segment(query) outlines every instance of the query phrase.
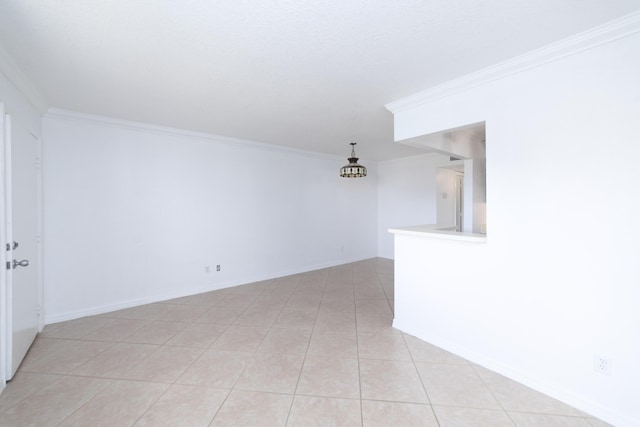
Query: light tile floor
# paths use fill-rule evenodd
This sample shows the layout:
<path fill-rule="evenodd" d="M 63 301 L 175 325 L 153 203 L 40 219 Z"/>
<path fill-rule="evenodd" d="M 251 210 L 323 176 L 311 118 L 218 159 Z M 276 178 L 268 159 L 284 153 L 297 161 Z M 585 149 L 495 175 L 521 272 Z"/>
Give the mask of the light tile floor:
<path fill-rule="evenodd" d="M 608 425 L 569 406 L 429 344 L 392 328 L 393 286 L 393 263 L 387 259 L 373 259 L 345 265 L 50 325 L 38 337 L 17 374 L 0 397 L 0 426 L 405 426 L 579 426 L 588 427 Z"/>

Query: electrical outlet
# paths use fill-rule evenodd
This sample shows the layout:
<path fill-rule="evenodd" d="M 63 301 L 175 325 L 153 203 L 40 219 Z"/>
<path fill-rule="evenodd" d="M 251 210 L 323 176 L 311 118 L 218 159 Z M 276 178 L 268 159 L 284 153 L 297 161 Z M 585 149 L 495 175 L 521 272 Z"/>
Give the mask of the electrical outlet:
<path fill-rule="evenodd" d="M 610 359 L 606 357 L 598 355 L 594 355 L 593 367 L 595 371 L 601 373 L 605 375 L 611 376 L 612 363 Z"/>
<path fill-rule="evenodd" d="M 221 266 L 219 265 L 216 266 L 216 271 L 220 272 L 219 271 L 221 270 Z"/>

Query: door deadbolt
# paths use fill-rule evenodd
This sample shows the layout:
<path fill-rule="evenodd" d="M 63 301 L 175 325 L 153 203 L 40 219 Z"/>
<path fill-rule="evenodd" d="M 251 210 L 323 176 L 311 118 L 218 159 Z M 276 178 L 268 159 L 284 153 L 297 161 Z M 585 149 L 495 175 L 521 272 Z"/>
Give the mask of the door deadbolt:
<path fill-rule="evenodd" d="M 29 260 L 20 260 L 22 261 L 13 260 L 13 267 L 14 269 L 18 267 L 18 266 L 23 267 L 27 267 L 29 264 Z"/>

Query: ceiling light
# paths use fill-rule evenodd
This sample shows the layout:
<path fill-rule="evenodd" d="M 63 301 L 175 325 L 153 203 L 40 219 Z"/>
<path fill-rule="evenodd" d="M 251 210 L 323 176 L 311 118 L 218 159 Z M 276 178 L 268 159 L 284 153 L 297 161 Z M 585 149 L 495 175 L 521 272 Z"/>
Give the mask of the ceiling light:
<path fill-rule="evenodd" d="M 367 171 L 366 167 L 362 166 L 357 163 L 358 159 L 355 153 L 355 147 L 356 143 L 351 142 L 350 144 L 352 147 L 351 156 L 352 157 L 348 158 L 349 164 L 345 165 L 340 170 L 340 176 L 347 178 L 353 178 L 364 177 L 367 175 Z"/>

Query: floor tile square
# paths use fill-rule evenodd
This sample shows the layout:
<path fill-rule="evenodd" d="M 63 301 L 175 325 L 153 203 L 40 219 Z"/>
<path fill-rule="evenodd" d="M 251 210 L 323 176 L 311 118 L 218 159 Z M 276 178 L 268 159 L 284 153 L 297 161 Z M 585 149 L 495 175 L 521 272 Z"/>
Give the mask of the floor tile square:
<path fill-rule="evenodd" d="M 229 351 L 223 351 L 212 349 L 205 351 L 200 358 L 189 367 L 176 382 L 182 384 L 224 388 L 232 388 L 252 358 L 252 353 Z"/>
<path fill-rule="evenodd" d="M 108 427 L 119 425 L 132 425 L 167 389 L 169 385 L 144 382 L 122 381 L 116 381 L 93 398 L 61 423 L 59 427 L 79 426 L 77 427 L 88 426 L 97 427 L 101 426 Z"/>
<path fill-rule="evenodd" d="M 222 350 L 233 351 L 254 352 L 262 342 L 269 330 L 268 328 L 231 325 L 222 333 L 212 345 L 211 348 Z"/>
<path fill-rule="evenodd" d="M 433 408 L 441 427 L 483 427 L 487 426 L 496 427 L 515 427 L 515 425 L 507 413 L 501 410 L 490 410 L 461 407 L 443 406 L 438 406 L 434 405 Z"/>
<path fill-rule="evenodd" d="M 353 398 L 360 399 L 360 391 L 358 361 L 357 359 L 349 359 L 333 358 L 321 356 L 306 356 L 296 392 L 296 394 L 332 397 Z"/>
<path fill-rule="evenodd" d="M 177 426 L 200 427 L 207 427 L 228 395 L 230 390 L 196 386 L 180 385 L 176 384 L 171 386 L 147 411 L 136 423 L 135 426 L 144 427 L 173 427 Z"/>
<path fill-rule="evenodd" d="M 234 388 L 246 390 L 270 392 L 294 394 L 300 373 L 304 356 L 300 355 L 257 353 L 249 363 L 236 384 Z"/>
<path fill-rule="evenodd" d="M 390 402 L 363 400 L 362 403 L 363 423 L 363 427 L 383 427 L 392 426 L 415 427 L 438 427 L 439 425 L 437 420 L 430 405 L 426 404 L 420 404 L 396 402 Z"/>
<path fill-rule="evenodd" d="M 287 427 L 322 427 L 326 426 L 355 427 L 362 427 L 360 401 L 355 399 L 345 399 L 297 395 L 294 400 L 290 415 L 287 423 Z"/>
<path fill-rule="evenodd" d="M 233 390 L 220 409 L 210 426 L 215 427 L 243 426 L 262 427 L 277 427 L 286 425 L 287 418 L 293 397 L 289 395 L 237 390 Z"/>
<path fill-rule="evenodd" d="M 128 379 L 155 382 L 162 382 L 173 383 L 199 358 L 205 349 L 186 347 L 162 346 L 146 357 L 130 369 L 123 377 Z"/>
<path fill-rule="evenodd" d="M 424 389 L 417 372 L 413 363 L 401 361 L 378 360 L 360 359 L 360 376 L 362 399 L 393 401 L 412 403 L 429 403 Z"/>
<path fill-rule="evenodd" d="M 356 333 L 352 332 L 332 331 L 314 331 L 312 335 L 308 351 L 308 355 L 350 358 L 357 358 L 358 354 Z"/>

